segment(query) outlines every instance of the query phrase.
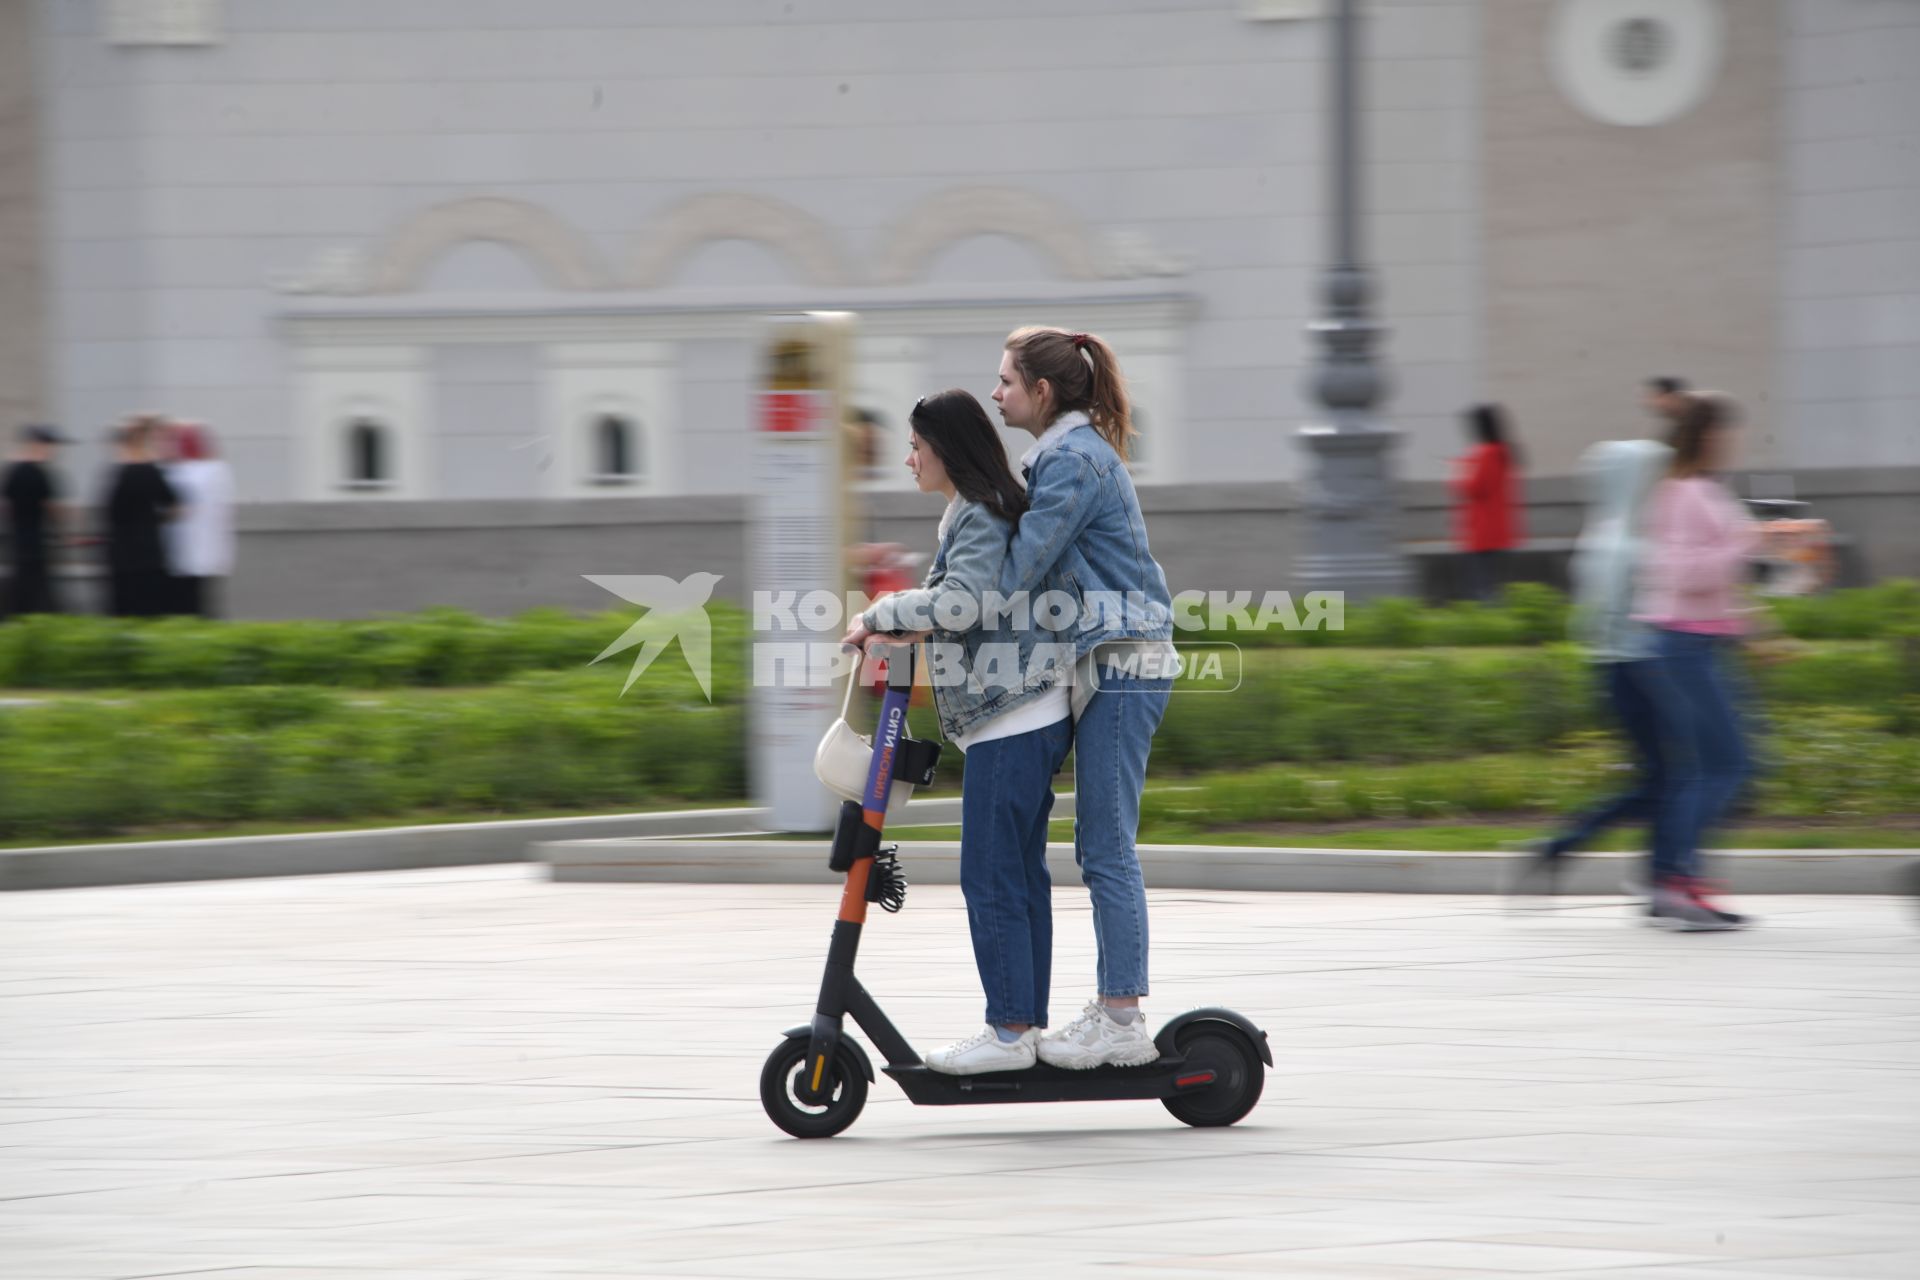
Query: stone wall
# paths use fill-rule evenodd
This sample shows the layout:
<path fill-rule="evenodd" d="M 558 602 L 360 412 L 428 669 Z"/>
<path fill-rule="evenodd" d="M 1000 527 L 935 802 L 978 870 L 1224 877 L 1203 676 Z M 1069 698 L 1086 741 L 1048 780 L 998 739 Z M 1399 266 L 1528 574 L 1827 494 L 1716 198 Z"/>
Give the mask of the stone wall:
<path fill-rule="evenodd" d="M 716 595 L 745 604 L 751 593 L 746 564 L 747 498 L 732 496 L 619 500 L 585 503 L 480 501 L 399 503 L 257 504 L 240 509 L 238 566 L 227 595 L 232 614 L 252 618 L 346 618 L 448 605 L 496 617 L 543 605 L 586 610 L 626 607 L 583 575 L 660 574 L 680 579 L 699 570 L 724 575 Z M 1140 490 L 1153 548 L 1174 590 L 1266 591 L 1291 589 L 1300 533 L 1292 486 L 1284 483 L 1153 486 Z M 1803 472 L 1793 477 L 1797 491 L 1850 542 L 1846 560 L 1853 581 L 1920 576 L 1920 467 Z M 871 494 L 866 526 L 875 540 L 896 541 L 930 558 L 941 500 L 918 494 Z M 1579 528 L 1581 505 L 1574 480 L 1546 476 L 1526 482 L 1528 534 L 1554 543 L 1558 557 Z M 1401 534 L 1409 545 L 1430 548 L 1450 538 L 1453 504 L 1443 483 L 1403 483 Z M 89 577 L 69 580 L 69 602 L 89 610 L 99 607 L 98 583 Z M 1737 476 L 1735 486 L 1748 492 L 1752 477 Z"/>

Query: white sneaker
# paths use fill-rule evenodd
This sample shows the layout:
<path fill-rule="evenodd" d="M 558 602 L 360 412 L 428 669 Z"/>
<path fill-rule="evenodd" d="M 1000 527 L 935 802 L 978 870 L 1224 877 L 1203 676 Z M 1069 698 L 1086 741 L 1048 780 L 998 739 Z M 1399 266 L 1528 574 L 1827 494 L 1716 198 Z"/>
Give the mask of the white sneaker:
<path fill-rule="evenodd" d="M 1158 1047 L 1148 1034 L 1144 1015 L 1138 1016 L 1130 1023 L 1123 1024 L 1115 1020 L 1103 1005 L 1096 1001 L 1088 1004 L 1080 1016 L 1065 1026 L 1042 1037 L 1039 1042 L 1038 1055 L 1041 1061 L 1053 1066 L 1075 1070 L 1106 1066 L 1137 1066 L 1152 1062 L 1159 1057 Z"/>
<path fill-rule="evenodd" d="M 1023 1070 L 1034 1066 L 1040 1030 L 1030 1027 L 1013 1042 L 1002 1042 L 994 1025 L 988 1024 L 975 1035 L 928 1053 L 924 1060 L 928 1069 L 945 1074 L 961 1075 L 1000 1071 Z"/>

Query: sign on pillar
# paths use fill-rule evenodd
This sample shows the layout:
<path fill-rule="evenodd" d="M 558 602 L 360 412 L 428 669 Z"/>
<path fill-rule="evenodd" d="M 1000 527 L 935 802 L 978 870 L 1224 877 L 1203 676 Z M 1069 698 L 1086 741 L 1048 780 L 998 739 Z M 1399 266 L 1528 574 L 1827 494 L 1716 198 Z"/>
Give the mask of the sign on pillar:
<path fill-rule="evenodd" d="M 769 811 L 769 827 L 785 831 L 825 831 L 833 826 L 839 801 L 816 780 L 812 767 L 815 749 L 839 711 L 831 677 L 839 639 L 848 621 L 839 609 L 852 585 L 849 562 L 851 463 L 844 402 L 854 319 L 850 313 L 816 312 L 768 319 L 762 358 L 762 379 L 755 416 L 750 545 L 751 589 L 758 599 L 776 601 L 779 607 L 756 610 L 751 701 L 751 776 L 756 803 Z"/>

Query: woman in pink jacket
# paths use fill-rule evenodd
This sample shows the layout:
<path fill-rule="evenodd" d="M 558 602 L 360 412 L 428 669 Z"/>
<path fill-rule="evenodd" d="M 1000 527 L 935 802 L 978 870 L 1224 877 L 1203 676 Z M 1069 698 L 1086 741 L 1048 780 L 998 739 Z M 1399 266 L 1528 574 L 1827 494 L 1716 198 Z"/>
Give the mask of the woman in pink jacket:
<path fill-rule="evenodd" d="M 1700 845 L 1751 772 L 1731 667 L 1747 621 L 1742 589 L 1760 533 L 1738 500 L 1714 477 L 1730 461 L 1736 406 L 1721 396 L 1695 395 L 1678 414 L 1671 440 L 1675 455 L 1669 476 L 1656 487 L 1649 506 L 1644 570 L 1636 617 L 1654 628 L 1658 680 L 1655 713 L 1667 766 L 1654 824 L 1649 918 L 1655 923 L 1687 932 L 1741 928 L 1748 920 L 1715 904 L 1700 876 Z"/>

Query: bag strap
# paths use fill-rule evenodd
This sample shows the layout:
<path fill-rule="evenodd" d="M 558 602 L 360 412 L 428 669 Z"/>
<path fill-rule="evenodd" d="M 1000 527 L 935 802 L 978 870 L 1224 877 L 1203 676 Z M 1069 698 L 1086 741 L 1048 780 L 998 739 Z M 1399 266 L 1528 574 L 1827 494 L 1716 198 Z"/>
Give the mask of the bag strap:
<path fill-rule="evenodd" d="M 864 651 L 859 651 L 856 655 L 848 681 L 848 685 L 839 717 L 842 721 L 846 721 L 853 697 L 854 692 L 859 683 L 861 671 L 864 665 L 865 657 Z"/>

